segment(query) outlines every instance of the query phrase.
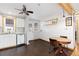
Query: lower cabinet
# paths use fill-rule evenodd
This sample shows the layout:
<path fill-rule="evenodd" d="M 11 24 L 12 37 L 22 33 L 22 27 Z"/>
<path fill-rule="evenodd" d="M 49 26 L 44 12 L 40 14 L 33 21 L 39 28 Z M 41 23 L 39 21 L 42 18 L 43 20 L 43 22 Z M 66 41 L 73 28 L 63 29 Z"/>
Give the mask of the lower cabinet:
<path fill-rule="evenodd" d="M 24 35 L 17 35 L 17 40 L 16 38 L 16 34 L 4 34 L 0 35 L 0 49 L 11 47 L 21 44 L 25 43 L 24 42 Z M 16 42 L 17 42 L 17 43 L 16 44 Z"/>
<path fill-rule="evenodd" d="M 13 47 L 11 46 L 16 46 L 16 35 L 14 34 L 2 34 L 4 35 L 0 35 L 0 49 L 4 48 Z"/>

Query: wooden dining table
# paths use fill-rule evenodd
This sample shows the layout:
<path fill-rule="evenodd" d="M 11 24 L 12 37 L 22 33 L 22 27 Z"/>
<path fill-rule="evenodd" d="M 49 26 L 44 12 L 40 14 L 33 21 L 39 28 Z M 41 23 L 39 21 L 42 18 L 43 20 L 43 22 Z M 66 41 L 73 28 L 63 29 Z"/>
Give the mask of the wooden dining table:
<path fill-rule="evenodd" d="M 60 43 L 58 44 L 61 44 L 60 47 L 55 54 L 59 53 L 61 50 L 63 54 L 64 52 L 65 55 L 69 55 L 63 50 L 65 49 L 61 46 L 64 44 L 65 45 L 72 43 L 71 42 L 69 39 L 65 38 L 57 37 L 59 38 L 54 39 L 55 40 Z M 49 38 L 52 39 L 53 40 L 53 38 Z"/>
<path fill-rule="evenodd" d="M 69 39 L 65 38 L 60 38 L 60 37 L 56 39 L 59 43 L 64 44 L 70 44 L 71 42 Z"/>

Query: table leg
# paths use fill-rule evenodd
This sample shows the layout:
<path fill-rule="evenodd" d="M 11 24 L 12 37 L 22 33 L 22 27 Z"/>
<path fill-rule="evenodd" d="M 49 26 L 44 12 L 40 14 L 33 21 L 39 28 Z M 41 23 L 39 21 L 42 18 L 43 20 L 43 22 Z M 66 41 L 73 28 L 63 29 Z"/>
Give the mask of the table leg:
<path fill-rule="evenodd" d="M 64 55 L 68 56 L 68 55 L 64 50 L 63 48 L 62 52 L 63 50 Z"/>
<path fill-rule="evenodd" d="M 68 55 L 64 50 L 63 48 L 58 48 L 60 49 L 56 50 L 55 55 L 58 55 L 56 54 L 61 53 L 65 55 L 65 56 L 69 56 Z"/>

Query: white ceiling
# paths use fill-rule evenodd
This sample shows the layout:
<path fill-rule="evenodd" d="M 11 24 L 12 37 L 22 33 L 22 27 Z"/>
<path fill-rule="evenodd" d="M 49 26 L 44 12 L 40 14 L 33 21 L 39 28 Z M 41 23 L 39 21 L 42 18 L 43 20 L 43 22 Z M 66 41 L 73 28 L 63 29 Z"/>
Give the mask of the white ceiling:
<path fill-rule="evenodd" d="M 79 3 L 72 3 L 71 5 L 73 6 L 75 10 L 79 10 Z"/>
<path fill-rule="evenodd" d="M 51 17 L 55 15 L 58 15 L 60 12 L 58 7 L 57 4 L 53 3 L 40 3 L 42 4 L 36 3 L 27 3 L 23 5 L 26 5 L 28 11 L 29 10 L 33 10 L 34 12 L 33 16 L 32 14 L 29 16 L 36 18 L 37 19 L 41 19 L 39 20 L 44 19 L 46 19 Z M 0 5 L 0 13 L 9 14 L 13 15 L 22 16 L 23 17 L 25 15 L 21 15 L 17 14 L 20 12 L 14 9 L 16 8 L 21 9 L 23 4 L 24 3 L 3 3 L 1 4 Z"/>
<path fill-rule="evenodd" d="M 23 5 L 26 5 L 27 9 L 27 10 L 31 10 L 34 11 L 34 14 L 32 14 L 29 16 L 40 20 L 52 18 L 51 17 L 62 15 L 62 9 L 55 3 L 39 3 L 41 4 L 37 3 L 27 3 Z M 1 4 L 0 2 L 0 13 L 9 14 L 19 16 L 24 17 L 24 15 L 19 15 L 18 13 L 20 12 L 14 9 L 16 8 L 21 9 L 23 4 L 24 3 L 3 3 Z M 72 5 L 74 8 L 79 10 L 79 6 L 78 8 L 79 4 L 79 3 L 74 3 L 76 4 L 72 4 Z"/>

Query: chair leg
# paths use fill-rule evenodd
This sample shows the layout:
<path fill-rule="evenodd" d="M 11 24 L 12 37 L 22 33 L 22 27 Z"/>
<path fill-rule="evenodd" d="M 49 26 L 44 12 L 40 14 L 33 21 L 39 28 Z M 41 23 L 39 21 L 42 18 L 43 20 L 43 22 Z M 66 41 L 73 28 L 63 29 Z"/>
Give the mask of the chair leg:
<path fill-rule="evenodd" d="M 59 50 L 56 50 L 55 54 L 56 56 L 59 52 Z"/>
<path fill-rule="evenodd" d="M 65 56 L 69 56 L 68 55 L 63 49 L 62 51 Z"/>
<path fill-rule="evenodd" d="M 54 47 L 50 45 L 49 49 L 49 53 L 51 53 L 53 51 Z"/>
<path fill-rule="evenodd" d="M 61 48 L 55 52 L 55 56 L 56 55 L 59 53 L 61 53 L 65 55 L 66 56 L 68 56 L 68 54 Z"/>
<path fill-rule="evenodd" d="M 56 50 L 55 55 L 57 55 L 59 53 L 61 53 L 59 52 L 63 49 L 60 48 Z"/>

